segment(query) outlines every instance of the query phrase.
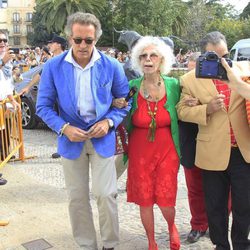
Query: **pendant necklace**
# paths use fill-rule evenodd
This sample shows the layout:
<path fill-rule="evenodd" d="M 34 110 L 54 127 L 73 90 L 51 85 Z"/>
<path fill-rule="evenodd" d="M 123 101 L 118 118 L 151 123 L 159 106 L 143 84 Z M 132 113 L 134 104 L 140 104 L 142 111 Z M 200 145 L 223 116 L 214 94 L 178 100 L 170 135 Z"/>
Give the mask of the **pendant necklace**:
<path fill-rule="evenodd" d="M 156 116 L 158 108 L 159 95 L 154 98 L 155 100 L 155 105 L 153 110 L 151 109 L 149 100 L 148 100 L 149 98 L 153 99 L 151 95 L 148 92 L 145 87 L 144 80 L 143 82 L 143 96 L 145 97 L 147 104 L 148 114 L 151 118 L 151 121 L 149 125 L 148 135 L 147 137 L 150 142 L 154 142 L 155 138 L 156 126 Z M 159 75 L 159 79 L 157 83 L 158 91 L 158 92 L 160 91 L 159 88 L 161 85 L 161 79 Z M 160 94 L 159 92 L 158 94 Z"/>
<path fill-rule="evenodd" d="M 156 126 L 156 116 L 158 108 L 158 103 L 159 99 L 157 97 L 153 111 L 151 110 L 150 103 L 148 100 L 146 100 L 147 104 L 148 111 L 148 115 L 151 117 L 151 121 L 149 125 L 148 135 L 147 137 L 150 142 L 154 142 L 155 138 Z"/>

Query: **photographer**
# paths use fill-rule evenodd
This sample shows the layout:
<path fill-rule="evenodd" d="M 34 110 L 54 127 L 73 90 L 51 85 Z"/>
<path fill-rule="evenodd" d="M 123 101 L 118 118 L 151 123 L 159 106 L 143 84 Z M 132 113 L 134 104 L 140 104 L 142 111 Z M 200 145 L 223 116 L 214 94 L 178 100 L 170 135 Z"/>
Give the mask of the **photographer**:
<path fill-rule="evenodd" d="M 181 78 L 181 83 L 183 88 L 181 98 L 177 108 L 179 119 L 183 121 L 197 123 L 198 125 L 198 133 L 196 141 L 196 148 L 195 165 L 202 170 L 203 184 L 210 236 L 211 240 L 218 250 L 230 250 L 230 246 L 228 238 L 228 199 L 231 186 L 233 219 L 231 234 L 233 249 L 246 250 L 250 249 L 250 241 L 248 238 L 250 223 L 250 200 L 249 196 L 250 184 L 250 129 L 247 120 L 245 108 L 245 99 L 237 93 L 229 88 L 227 83 L 217 79 L 206 79 L 196 78 L 195 71 L 190 71 Z M 216 31 L 207 34 L 201 41 L 201 46 L 202 52 L 211 51 L 215 52 L 219 58 L 225 57 L 228 53 L 227 43 L 225 37 L 220 32 Z M 194 106 L 189 106 L 185 104 L 185 97 L 189 95 L 199 100 L 200 105 Z M 198 66 L 206 73 L 207 68 L 202 68 L 202 64 Z M 237 67 L 236 63 L 233 67 Z"/>
<path fill-rule="evenodd" d="M 223 66 L 226 69 L 229 80 L 228 84 L 231 89 L 236 91 L 237 92 L 243 97 L 249 100 L 250 98 L 250 84 L 249 84 L 242 80 L 240 76 L 228 65 L 224 58 L 223 57 L 221 61 Z M 250 73 L 249 76 L 250 78 Z"/>

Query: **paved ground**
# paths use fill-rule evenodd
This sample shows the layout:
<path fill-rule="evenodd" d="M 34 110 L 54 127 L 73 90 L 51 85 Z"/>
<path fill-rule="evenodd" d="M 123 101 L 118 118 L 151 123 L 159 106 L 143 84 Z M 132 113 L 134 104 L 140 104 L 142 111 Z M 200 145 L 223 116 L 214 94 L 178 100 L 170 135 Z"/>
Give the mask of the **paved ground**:
<path fill-rule="evenodd" d="M 24 130 L 25 152 L 25 156 L 36 156 L 36 158 L 27 160 L 23 163 L 19 162 L 11 162 L 4 168 L 0 170 L 8 180 L 8 184 L 0 187 L 0 195 L 1 199 L 0 208 L 0 219 L 10 219 L 9 225 L 5 227 L 0 227 L 0 250 L 25 250 L 22 244 L 39 239 L 44 239 L 54 247 L 50 249 L 61 250 L 75 250 L 79 249 L 74 242 L 71 232 L 67 210 L 67 199 L 60 159 L 50 159 L 50 155 L 56 151 L 56 135 L 49 130 L 43 129 L 38 129 L 34 130 Z M 126 182 L 126 173 L 121 176 L 118 182 L 119 194 L 118 199 L 119 207 L 120 229 L 120 244 L 115 250 L 147 250 L 147 243 L 144 231 L 140 221 L 138 207 L 135 205 L 126 202 L 125 182 Z M 182 245 L 181 249 L 186 250 L 209 250 L 213 248 L 207 235 L 195 244 L 189 244 L 185 241 L 186 236 L 190 229 L 189 223 L 190 217 L 188 206 L 184 175 L 181 167 L 179 174 L 176 223 L 180 233 Z M 155 222 L 156 238 L 159 246 L 159 250 L 169 249 L 169 237 L 167 231 L 167 226 L 162 217 L 158 208 L 155 206 Z M 94 199 L 92 201 L 96 227 L 98 229 L 97 210 Z M 98 232 L 99 246 L 101 250 L 100 237 Z M 32 250 L 41 250 L 38 247 Z"/>

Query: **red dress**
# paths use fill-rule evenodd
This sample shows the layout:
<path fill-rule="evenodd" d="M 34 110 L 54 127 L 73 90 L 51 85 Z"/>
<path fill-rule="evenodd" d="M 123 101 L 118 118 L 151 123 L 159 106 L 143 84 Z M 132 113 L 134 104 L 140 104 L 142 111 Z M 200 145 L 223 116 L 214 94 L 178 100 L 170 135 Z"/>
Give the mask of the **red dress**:
<path fill-rule="evenodd" d="M 171 121 L 170 116 L 164 105 L 166 102 L 166 95 L 157 103 L 158 107 L 156 115 L 156 132 L 154 142 L 150 142 L 147 138 L 151 118 L 148 113 L 147 101 L 146 101 L 139 92 L 138 97 L 138 108 L 133 115 L 132 119 L 133 129 L 129 137 L 129 143 L 128 156 L 129 160 L 128 165 L 127 194 L 127 202 L 133 202 L 141 206 L 151 206 L 154 204 L 165 207 L 170 206 L 175 206 L 177 189 L 177 177 L 179 165 L 179 159 L 175 148 L 170 129 Z M 154 110 L 155 102 L 150 102 L 150 106 L 152 111 Z"/>

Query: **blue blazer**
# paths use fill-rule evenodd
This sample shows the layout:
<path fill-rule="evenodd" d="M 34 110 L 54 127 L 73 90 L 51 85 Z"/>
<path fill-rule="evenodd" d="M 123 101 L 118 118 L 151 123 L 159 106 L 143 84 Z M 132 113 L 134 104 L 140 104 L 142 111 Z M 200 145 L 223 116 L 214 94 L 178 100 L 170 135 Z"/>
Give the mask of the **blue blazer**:
<path fill-rule="evenodd" d="M 91 126 L 98 121 L 108 118 L 113 119 L 115 128 L 119 125 L 130 109 L 130 105 L 126 108 L 121 109 L 115 108 L 111 106 L 113 97 L 118 98 L 126 96 L 129 91 L 128 82 L 121 64 L 117 60 L 107 56 L 100 52 L 101 59 L 97 60 L 91 70 L 91 88 L 96 110 L 96 118 L 88 123 L 84 122 L 83 118 L 79 114 L 77 108 L 77 100 L 75 90 L 74 70 L 73 65 L 65 60 L 67 53 L 66 51 L 60 55 L 53 58 L 46 62 L 41 77 L 39 88 L 37 103 L 37 115 L 53 130 L 59 135 L 61 127 L 68 122 L 72 125 L 82 129 L 87 130 Z M 58 153 L 62 156 L 69 159 L 75 159 L 79 157 L 83 149 L 84 142 L 72 142 L 64 135 L 58 137 Z M 115 130 L 111 129 L 107 135 L 101 138 L 92 138 L 91 140 L 97 153 L 104 157 L 109 157 L 113 155 L 115 151 Z M 54 107 L 57 102 L 59 113 L 55 111 Z"/>

